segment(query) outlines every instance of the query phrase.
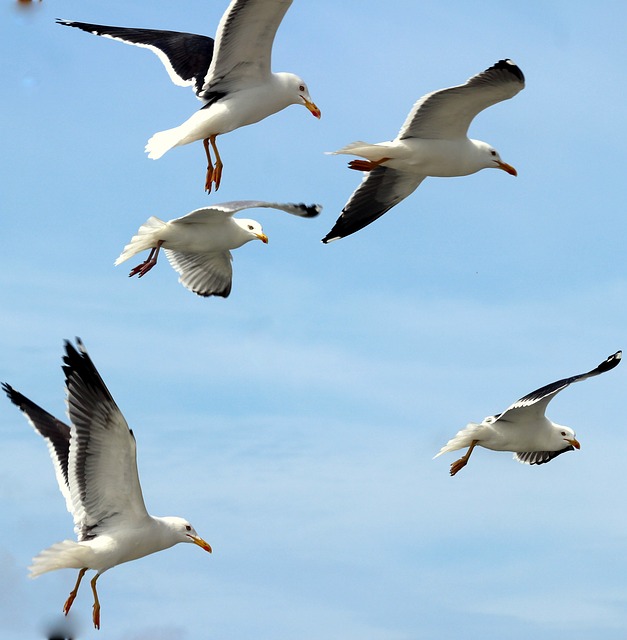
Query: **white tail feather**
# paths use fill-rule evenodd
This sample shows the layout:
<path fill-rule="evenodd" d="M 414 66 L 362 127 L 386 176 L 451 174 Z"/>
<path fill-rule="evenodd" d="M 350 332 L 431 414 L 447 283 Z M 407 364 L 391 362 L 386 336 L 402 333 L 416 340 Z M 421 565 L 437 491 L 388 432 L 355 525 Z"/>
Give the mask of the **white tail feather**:
<path fill-rule="evenodd" d="M 153 247 L 157 244 L 159 232 L 167 225 L 164 221 L 152 215 L 140 228 L 137 233 L 125 247 L 120 255 L 113 264 L 117 265 L 125 261 L 140 252 Z"/>
<path fill-rule="evenodd" d="M 181 134 L 180 127 L 176 127 L 174 128 L 155 133 L 148 141 L 145 147 L 145 151 L 150 159 L 158 159 L 164 155 L 167 151 L 181 143 Z"/>
<path fill-rule="evenodd" d="M 381 153 L 381 149 L 380 146 L 361 141 L 356 141 L 334 152 L 328 152 L 332 155 L 342 154 L 351 155 L 356 155 L 368 158 L 373 152 L 380 157 Z"/>
<path fill-rule="evenodd" d="M 470 446 L 475 437 L 477 430 L 481 425 L 474 423 L 469 423 L 465 428 L 461 430 L 443 446 L 439 452 L 434 457 L 434 459 L 445 453 L 455 451 Z"/>
<path fill-rule="evenodd" d="M 69 568 L 79 569 L 89 566 L 93 553 L 89 547 L 71 540 L 67 540 L 57 543 L 39 553 L 33 560 L 30 569 L 29 577 L 34 578 L 44 573 L 55 570 Z"/>

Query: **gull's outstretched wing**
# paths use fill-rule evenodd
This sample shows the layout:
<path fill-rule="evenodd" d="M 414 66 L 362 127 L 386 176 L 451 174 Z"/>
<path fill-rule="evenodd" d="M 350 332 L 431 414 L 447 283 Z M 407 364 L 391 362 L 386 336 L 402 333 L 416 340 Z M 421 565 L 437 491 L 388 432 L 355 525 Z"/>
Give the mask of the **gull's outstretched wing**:
<path fill-rule="evenodd" d="M 213 57 L 214 45 L 214 40 L 208 36 L 164 30 L 108 26 L 75 21 L 58 19 L 57 24 L 74 27 L 90 33 L 148 49 L 157 55 L 164 66 L 173 83 L 179 86 L 192 86 L 196 94 L 200 93 Z"/>
<path fill-rule="evenodd" d="M 452 139 L 466 136 L 470 123 L 478 113 L 492 105 L 511 98 L 524 88 L 524 77 L 522 71 L 510 60 L 501 60 L 488 69 L 470 78 L 465 84 L 436 91 L 424 96 L 415 103 L 398 135 L 397 139 L 417 138 Z"/>

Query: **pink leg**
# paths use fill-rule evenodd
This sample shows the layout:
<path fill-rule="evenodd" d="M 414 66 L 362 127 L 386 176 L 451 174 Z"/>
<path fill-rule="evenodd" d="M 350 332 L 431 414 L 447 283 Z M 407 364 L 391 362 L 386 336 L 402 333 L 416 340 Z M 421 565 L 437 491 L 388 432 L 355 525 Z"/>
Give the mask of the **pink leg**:
<path fill-rule="evenodd" d="M 145 261 L 131 270 L 129 277 L 139 274 L 139 278 L 140 278 L 150 271 L 157 263 L 158 255 L 160 249 L 164 241 L 160 240 L 157 244 L 157 246 L 152 248 L 148 257 Z"/>

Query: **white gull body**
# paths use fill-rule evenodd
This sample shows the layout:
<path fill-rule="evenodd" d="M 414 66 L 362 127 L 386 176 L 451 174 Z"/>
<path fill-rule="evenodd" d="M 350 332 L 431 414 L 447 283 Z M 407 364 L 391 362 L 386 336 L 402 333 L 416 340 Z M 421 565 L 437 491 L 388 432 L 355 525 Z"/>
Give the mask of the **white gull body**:
<path fill-rule="evenodd" d="M 96 628 L 100 628 L 100 607 L 96 587 L 97 579 L 110 568 L 168 548 L 179 543 L 193 543 L 210 552 L 211 548 L 197 533 L 189 522 L 179 517 L 158 517 L 149 515 L 144 504 L 137 468 L 135 439 L 125 420 L 81 342 L 77 339 L 78 349 L 67 341 L 65 345 L 64 369 L 70 427 L 63 423 L 5 383 L 2 385 L 10 400 L 20 408 L 36 431 L 46 439 L 60 489 L 68 510 L 73 516 L 78 541 L 67 540 L 54 544 L 33 559 L 30 576 L 35 577 L 49 571 L 67 568 L 80 569 L 78 579 L 63 608 L 66 616 L 77 594 L 80 583 L 86 571 L 93 568 L 97 573 L 90 582 L 94 598 L 93 621 Z"/>
<path fill-rule="evenodd" d="M 467 138 L 467 133 L 471 122 L 479 112 L 496 103 L 514 97 L 524 86 L 524 77 L 520 69 L 510 60 L 501 60 L 488 69 L 468 80 L 465 84 L 437 91 L 426 95 L 416 102 L 395 140 L 375 144 L 355 142 L 333 153 L 361 156 L 367 160 L 355 160 L 349 163 L 350 168 L 367 172 L 360 185 L 352 195 L 332 229 L 321 242 L 326 243 L 345 237 L 363 228 L 381 216 L 412 193 L 426 177 L 449 177 L 469 175 L 485 168 L 498 168 L 516 176 L 516 169 L 502 161 L 498 152 L 488 143 Z"/>
<path fill-rule="evenodd" d="M 131 271 L 129 275 L 142 277 L 156 264 L 159 250 L 163 248 L 172 266 L 180 275 L 179 282 L 198 295 L 228 297 L 232 286 L 232 256 L 231 251 L 252 240 L 258 239 L 267 244 L 268 239 L 259 223 L 255 220 L 233 218 L 234 213 L 251 208 L 270 208 L 283 211 L 300 217 L 316 217 L 322 206 L 287 203 L 275 203 L 263 201 L 233 201 L 199 209 L 179 218 L 166 222 L 154 216 L 143 224 L 115 262 L 116 266 L 144 250 L 151 250 L 147 259 Z"/>
<path fill-rule="evenodd" d="M 574 431 L 570 428 L 553 422 L 544 415 L 547 405 L 556 394 L 571 384 L 598 375 L 614 368 L 620 363 L 622 352 L 618 351 L 589 372 L 556 381 L 532 392 L 517 401 L 502 413 L 487 417 L 480 423 L 471 423 L 457 433 L 435 456 L 468 447 L 467 453 L 451 465 L 451 475 L 455 475 L 466 465 L 474 447 L 478 445 L 491 450 L 515 452 L 514 458 L 522 463 L 533 465 L 546 463 L 563 453 L 581 448 Z"/>

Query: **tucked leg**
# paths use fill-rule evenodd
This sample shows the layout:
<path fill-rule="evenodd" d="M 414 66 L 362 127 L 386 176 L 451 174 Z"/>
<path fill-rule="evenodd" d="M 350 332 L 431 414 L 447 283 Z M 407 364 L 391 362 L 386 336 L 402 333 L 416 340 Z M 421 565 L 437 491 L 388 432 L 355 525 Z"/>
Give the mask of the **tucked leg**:
<path fill-rule="evenodd" d="M 385 157 L 377 161 L 374 161 L 358 159 L 353 160 L 348 163 L 349 168 L 356 170 L 363 171 L 370 171 L 374 169 L 390 159 L 391 158 Z"/>
<path fill-rule="evenodd" d="M 129 277 L 139 274 L 139 279 L 147 273 L 156 265 L 159 251 L 164 241 L 159 240 L 157 246 L 152 248 L 148 257 L 145 261 L 131 270 Z"/>
<path fill-rule="evenodd" d="M 93 614 L 93 622 L 96 629 L 100 629 L 100 606 L 97 593 L 96 586 L 96 582 L 101 573 L 97 573 L 91 581 L 91 585 L 92 591 L 94 597 Z"/>
<path fill-rule="evenodd" d="M 79 572 L 77 580 L 74 589 L 70 593 L 63 607 L 63 613 L 67 616 L 74 601 L 77 595 L 80 584 L 88 568 L 82 568 Z"/>
<path fill-rule="evenodd" d="M 468 462 L 470 456 L 473 450 L 479 441 L 473 439 L 468 450 L 464 456 L 451 464 L 450 475 L 453 476 L 461 470 Z"/>

